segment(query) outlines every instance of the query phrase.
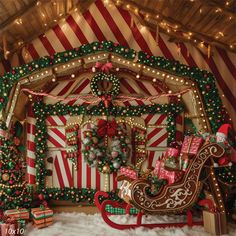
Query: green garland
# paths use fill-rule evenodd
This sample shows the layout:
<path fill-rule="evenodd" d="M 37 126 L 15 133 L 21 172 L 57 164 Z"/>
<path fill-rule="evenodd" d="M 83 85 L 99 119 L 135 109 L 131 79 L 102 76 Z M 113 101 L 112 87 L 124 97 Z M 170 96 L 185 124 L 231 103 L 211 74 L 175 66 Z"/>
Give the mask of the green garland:
<path fill-rule="evenodd" d="M 178 76 L 190 78 L 197 84 L 198 88 L 202 94 L 203 100 L 212 130 L 213 133 L 217 132 L 218 128 L 225 123 L 230 123 L 228 114 L 224 108 L 217 89 L 215 82 L 215 78 L 212 73 L 205 70 L 201 70 L 200 68 L 196 67 L 190 67 L 186 65 L 181 64 L 177 61 L 173 61 L 160 57 L 151 56 L 144 52 L 138 52 L 138 62 L 154 68 L 157 68 L 174 74 Z"/>
<path fill-rule="evenodd" d="M 173 61 L 160 57 L 151 56 L 144 52 L 138 52 L 138 62 L 145 65 L 163 70 L 179 76 L 190 78 L 196 83 L 201 92 L 213 133 L 215 133 L 222 124 L 229 122 L 229 118 L 227 113 L 223 107 L 215 82 L 214 76 L 209 72 L 195 67 L 191 67 L 181 64 L 177 61 Z M 102 42 L 94 42 L 69 51 L 57 53 L 49 57 L 43 57 L 28 64 L 15 68 L 10 72 L 5 73 L 0 79 L 0 111 L 7 106 L 9 93 L 16 82 L 21 78 L 29 75 L 44 68 L 48 68 L 53 66 L 67 62 L 71 60 L 100 52 L 106 52 L 115 53 L 122 57 L 130 60 L 134 60 L 137 54 L 134 50 L 109 41 L 104 41 Z"/>
<path fill-rule="evenodd" d="M 94 203 L 94 196 L 97 190 L 96 189 L 82 188 L 67 187 L 63 188 L 46 188 L 42 189 L 37 193 L 43 194 L 43 198 L 46 200 L 70 200 L 75 203 L 95 204 Z M 116 201 L 121 199 L 118 196 L 118 190 L 114 191 L 108 192 L 108 196 L 109 195 L 107 199 L 111 199 Z M 102 201 L 105 199 L 99 197 L 100 201 Z"/>
<path fill-rule="evenodd" d="M 108 95 L 114 97 L 118 95 L 120 90 L 120 82 L 118 78 L 114 75 L 112 74 L 98 73 L 100 74 L 96 74 L 92 79 L 90 84 L 91 90 L 92 91 L 94 95 L 99 96 L 104 96 Z M 100 82 L 101 81 L 107 81 L 112 83 L 112 87 L 110 91 L 103 91 L 99 90 L 98 82 Z"/>
<path fill-rule="evenodd" d="M 236 164 L 232 164 L 234 165 L 228 167 L 222 168 L 216 168 L 216 172 L 215 170 L 217 176 L 222 182 L 232 184 L 234 184 L 235 186 L 236 182 Z"/>
<path fill-rule="evenodd" d="M 107 115 L 118 117 L 123 117 L 140 116 L 143 114 L 164 114 L 168 115 L 168 143 L 175 141 L 175 133 L 176 129 L 174 120 L 175 120 L 174 116 L 183 111 L 183 106 L 180 104 L 160 104 L 137 106 L 120 107 L 111 105 L 106 109 L 103 102 L 99 103 L 98 106 L 83 105 L 79 106 L 72 106 L 64 104 L 59 103 L 53 104 L 45 104 L 41 101 L 39 101 L 34 104 L 33 108 L 36 120 L 35 143 L 36 148 L 35 151 L 36 158 L 35 160 L 36 174 L 36 178 L 37 192 L 39 193 L 44 192 L 48 197 L 48 194 L 51 189 L 45 189 L 45 179 L 48 174 L 46 169 L 45 162 L 46 154 L 48 149 L 47 144 L 48 132 L 47 134 L 46 117 L 53 115 L 69 115 L 73 116 L 78 115 L 92 115 L 96 116 Z M 55 189 L 56 192 L 61 191 L 59 188 Z"/>

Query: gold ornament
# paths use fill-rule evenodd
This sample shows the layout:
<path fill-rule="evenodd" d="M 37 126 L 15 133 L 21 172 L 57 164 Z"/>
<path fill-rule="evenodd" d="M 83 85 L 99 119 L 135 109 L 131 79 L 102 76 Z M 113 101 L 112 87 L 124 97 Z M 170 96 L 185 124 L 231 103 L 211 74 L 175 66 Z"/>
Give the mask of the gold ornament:
<path fill-rule="evenodd" d="M 98 142 L 98 138 L 94 137 L 93 136 L 92 140 L 94 144 L 97 144 Z"/>
<path fill-rule="evenodd" d="M 110 172 L 110 168 L 109 165 L 105 165 L 104 167 L 103 165 L 103 172 L 105 173 L 109 173 Z"/>
<path fill-rule="evenodd" d="M 2 179 L 5 181 L 8 181 L 10 177 L 9 174 L 5 173 L 2 175 Z"/>

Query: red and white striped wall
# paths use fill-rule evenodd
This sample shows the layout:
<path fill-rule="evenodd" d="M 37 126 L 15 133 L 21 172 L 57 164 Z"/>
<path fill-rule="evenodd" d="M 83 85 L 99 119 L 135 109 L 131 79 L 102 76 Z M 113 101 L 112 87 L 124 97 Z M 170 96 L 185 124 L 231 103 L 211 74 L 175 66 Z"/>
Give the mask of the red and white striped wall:
<path fill-rule="evenodd" d="M 156 35 L 156 32 L 150 32 L 146 27 L 142 27 L 137 18 L 127 11 L 110 4 L 105 6 L 102 0 L 98 0 L 92 4 L 84 14 L 75 13 L 69 16 L 65 21 L 60 23 L 37 38 L 32 41 L 27 47 L 30 55 L 27 61 L 35 59 L 39 57 L 52 54 L 95 41 L 110 40 L 117 42 L 123 45 L 127 45 L 137 51 L 142 50 L 154 55 L 163 56 L 169 59 L 174 59 L 191 66 L 198 66 L 199 68 L 211 71 L 216 77 L 219 87 L 220 93 L 225 96 L 221 98 L 231 115 L 232 119 L 236 122 L 236 86 L 230 86 L 236 82 L 236 54 L 217 48 L 212 47 L 212 55 L 209 59 L 207 56 L 207 49 L 200 50 L 192 44 L 184 43 L 179 44 L 168 41 L 169 37 L 163 34 Z M 6 69 L 9 63 L 5 62 L 0 65 L 0 70 L 4 72 L 4 65 Z M 131 18 L 135 20 L 131 24 Z M 179 46 L 181 50 L 178 50 Z"/>
<path fill-rule="evenodd" d="M 52 142 L 54 146 L 49 146 L 49 151 L 47 154 L 46 163 L 46 168 L 52 170 L 52 176 L 46 177 L 46 183 L 48 187 L 55 187 L 62 188 L 67 187 L 88 188 L 100 190 L 104 190 L 105 180 L 105 176 L 98 171 L 96 167 L 90 167 L 87 163 L 85 158 L 82 154 L 83 145 L 81 141 L 81 148 L 78 152 L 77 162 L 77 170 L 73 165 L 71 159 L 67 158 L 66 151 L 68 146 L 67 146 L 64 138 L 62 141 L 61 133 L 65 132 L 65 125 L 63 128 L 61 120 L 65 120 L 69 117 L 64 118 L 60 116 L 50 116 L 47 120 L 47 125 L 53 125 L 55 132 L 52 133 L 48 132 L 48 144 L 50 145 L 50 140 L 57 140 L 57 142 Z M 109 176 L 110 190 L 116 189 L 118 184 L 115 179 L 118 174 L 114 173 Z M 78 137 L 80 138 L 85 130 L 91 129 L 91 124 L 88 124 L 80 128 Z M 52 162 L 48 162 L 47 159 L 50 157 L 54 158 Z M 63 124 L 66 125 L 66 123 Z M 47 129 L 50 130 L 50 128 Z"/>
<path fill-rule="evenodd" d="M 224 94 L 223 101 L 230 113 L 232 118 L 236 121 L 236 86 L 231 86 L 236 81 L 236 55 L 218 48 L 212 48 L 213 52 L 212 56 L 208 59 L 207 54 L 207 50 L 201 51 L 196 47 L 188 43 L 182 43 L 178 44 L 169 42 L 169 36 L 160 33 L 156 38 L 156 32 L 151 32 L 146 28 L 141 26 L 136 18 L 127 11 L 113 6 L 104 5 L 102 0 L 96 0 L 85 13 L 81 14 L 75 13 L 69 16 L 65 22 L 62 22 L 44 34 L 35 39 L 28 46 L 31 60 L 35 59 L 42 56 L 49 55 L 88 43 L 95 41 L 110 40 L 117 42 L 123 45 L 127 45 L 137 51 L 142 50 L 154 55 L 163 56 L 169 59 L 173 59 L 178 60 L 182 63 L 192 66 L 196 66 L 211 71 L 215 76 L 217 80 L 221 94 Z M 68 88 L 75 86 L 74 94 L 78 94 L 89 88 L 88 81 L 84 80 L 79 84 L 75 81 L 63 81 L 64 85 L 59 86 L 54 89 L 51 94 L 63 96 L 67 96 Z M 29 151 L 34 149 L 34 145 L 28 142 L 27 147 L 28 173 L 33 176 L 35 175 L 34 160 L 35 156 Z M 140 86 L 137 82 L 130 87 L 126 85 L 124 80 L 121 84 L 122 89 L 131 92 L 138 91 L 141 85 L 143 92 L 146 85 L 143 81 Z M 157 88 L 153 88 L 146 90 L 146 95 L 153 95 L 157 93 Z M 34 140 L 34 134 L 29 131 L 27 137 L 28 140 Z M 33 126 L 30 126 L 32 120 L 29 114 L 29 121 L 28 130 L 34 130 Z M 128 103 L 133 105 L 138 103 L 136 100 Z M 132 16 L 134 19 L 134 24 L 130 24 Z M 63 146 L 63 140 L 56 140 Z M 57 155 L 57 160 L 59 163 L 60 155 Z M 64 135 L 63 131 L 60 131 L 62 137 Z M 181 49 L 180 54 L 178 49 L 179 45 Z M 51 134 L 56 133 L 52 129 Z M 90 185 L 90 180 L 87 184 Z M 0 70 L 4 69 L 2 66 Z"/>
<path fill-rule="evenodd" d="M 59 116 L 55 115 L 47 117 L 46 122 L 48 134 L 47 144 L 49 149 L 46 160 L 49 156 L 53 158 L 53 162 L 46 162 L 46 168 L 52 170 L 52 176 L 47 177 L 46 182 L 48 186 L 61 187 L 59 188 L 74 186 L 74 187 L 91 188 L 95 188 L 99 190 L 104 188 L 104 175 L 100 175 L 96 168 L 92 168 L 88 166 L 83 155 L 78 156 L 78 168 L 76 171 L 71 161 L 65 156 L 67 147 L 66 140 L 65 127 L 70 116 Z M 147 149 L 151 148 L 151 150 L 156 152 L 155 155 L 165 148 L 167 145 L 167 136 L 168 136 L 166 128 L 167 124 L 167 116 L 162 114 L 156 114 L 154 115 L 143 115 L 142 117 L 146 125 L 150 125 L 154 127 L 147 128 L 147 137 L 148 141 L 147 145 Z M 75 96 L 78 94 L 87 94 L 91 93 L 88 79 L 82 79 L 81 80 L 67 81 L 61 81 L 51 92 L 51 94 L 58 96 L 58 95 L 67 97 L 70 96 Z M 146 94 L 154 95 L 158 88 L 156 88 L 149 82 L 141 82 L 137 83 L 135 80 L 124 78 L 122 81 L 123 86 L 121 86 L 121 94 L 127 94 L 127 93 L 148 95 Z M 35 123 L 36 121 L 31 110 L 29 110 L 28 121 L 29 121 L 28 126 L 32 128 L 28 130 L 28 144 L 34 143 L 35 129 Z M 28 171 L 29 176 L 34 176 L 36 171 L 34 165 L 35 156 L 32 152 L 33 150 L 29 144 L 27 150 L 28 156 L 33 155 L 32 161 L 33 165 L 29 166 Z M 110 189 L 117 188 L 118 184 L 115 179 L 117 174 L 111 174 L 109 178 Z M 124 103 L 123 106 L 132 105 L 140 105 L 139 101 L 130 101 Z M 73 103 L 69 102 L 70 105 L 78 104 L 82 104 L 83 101 L 78 100 Z M 179 129 L 178 132 L 182 134 L 183 124 L 178 124 Z M 56 102 L 47 97 L 44 101 L 47 103 Z M 92 128 L 87 126 L 80 130 L 80 135 L 82 134 L 84 129 Z"/>

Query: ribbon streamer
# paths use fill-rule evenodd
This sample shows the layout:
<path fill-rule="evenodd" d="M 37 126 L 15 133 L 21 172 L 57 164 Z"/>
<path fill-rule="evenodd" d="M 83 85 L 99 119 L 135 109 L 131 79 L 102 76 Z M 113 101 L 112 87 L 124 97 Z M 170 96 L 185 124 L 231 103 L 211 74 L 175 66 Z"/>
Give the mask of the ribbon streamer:
<path fill-rule="evenodd" d="M 141 102 L 149 101 L 162 97 L 172 97 L 184 94 L 191 90 L 192 89 L 186 89 L 180 92 L 176 93 L 159 94 L 154 96 L 145 97 L 143 98 L 132 96 L 117 96 L 118 99 L 122 99 L 122 102 L 131 101 L 129 100 L 134 100 L 143 101 Z"/>
<path fill-rule="evenodd" d="M 48 94 L 47 93 L 35 92 L 29 89 L 28 89 L 25 88 L 20 91 L 25 91 L 31 94 L 38 96 L 44 96 L 48 97 L 61 101 L 74 101 L 80 99 L 87 103 L 92 104 L 94 104 L 105 100 L 105 97 L 101 97 L 97 98 L 96 96 L 92 95 L 79 95 L 75 97 L 71 98 L 63 98 L 61 97 Z M 124 102 L 132 100 L 136 100 L 144 102 L 147 101 L 151 101 L 158 98 L 163 97 L 169 97 L 181 95 L 186 93 L 192 89 L 186 89 L 182 91 L 177 93 L 171 93 L 159 94 L 154 96 L 142 97 L 144 98 L 133 96 L 125 96 L 127 95 L 117 96 L 115 100 L 120 100 L 120 102 Z M 90 101 L 91 99 L 95 99 L 96 97 L 96 100 L 94 101 Z M 109 102 L 111 100 L 107 98 L 106 98 Z"/>
<path fill-rule="evenodd" d="M 71 98 L 63 98 L 61 97 L 48 94 L 47 93 L 35 92 L 31 90 L 25 88 L 21 90 L 24 91 L 25 91 L 33 95 L 39 96 L 43 96 L 55 99 L 61 101 L 74 101 L 80 99 L 90 104 L 97 103 L 103 99 L 100 98 L 98 98 L 93 102 L 85 99 L 92 99 L 96 98 L 95 96 L 91 95 L 79 95 L 75 97 Z"/>

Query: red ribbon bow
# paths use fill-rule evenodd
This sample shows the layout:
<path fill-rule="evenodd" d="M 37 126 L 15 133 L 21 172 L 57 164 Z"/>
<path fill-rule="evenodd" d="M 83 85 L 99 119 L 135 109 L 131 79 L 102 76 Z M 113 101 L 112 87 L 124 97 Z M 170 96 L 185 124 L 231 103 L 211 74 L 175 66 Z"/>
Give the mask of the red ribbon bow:
<path fill-rule="evenodd" d="M 111 121 L 110 122 L 103 119 L 100 119 L 98 122 L 98 126 L 97 135 L 101 137 L 102 137 L 106 135 L 110 137 L 114 136 L 116 133 L 117 128 L 117 124 L 115 120 L 114 119 Z"/>
<path fill-rule="evenodd" d="M 108 63 L 103 64 L 99 62 L 96 62 L 95 67 L 96 68 L 100 69 L 100 71 L 107 73 L 108 73 L 111 68 L 113 67 L 111 62 L 106 62 Z"/>
<path fill-rule="evenodd" d="M 105 108 L 108 108 L 111 101 L 111 96 L 109 95 L 104 95 L 100 97 L 102 98 L 101 99 L 104 103 Z"/>

